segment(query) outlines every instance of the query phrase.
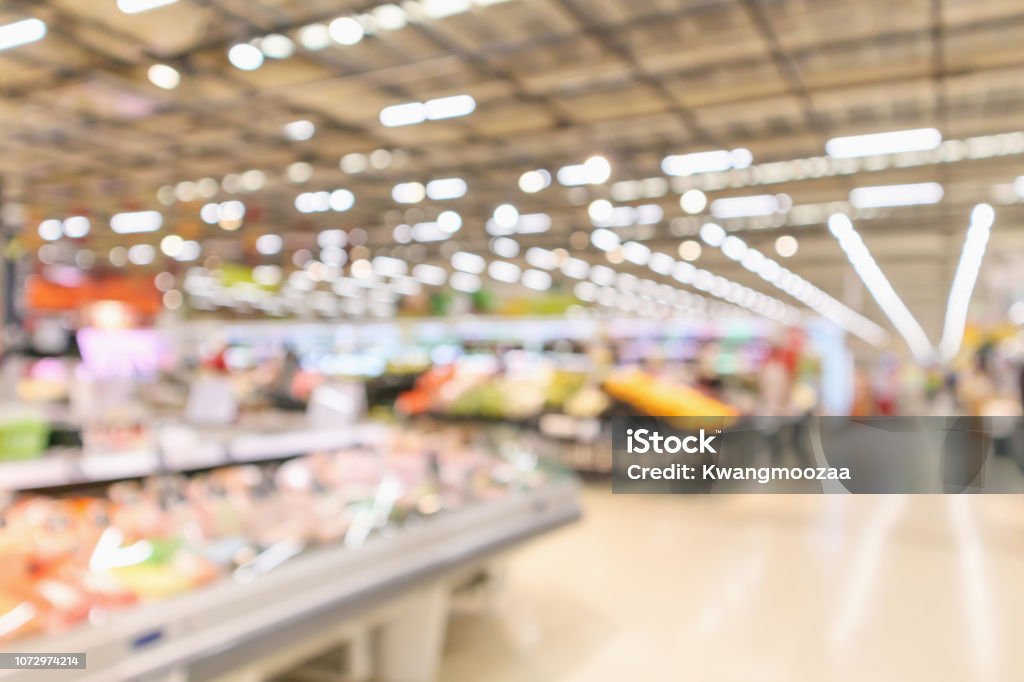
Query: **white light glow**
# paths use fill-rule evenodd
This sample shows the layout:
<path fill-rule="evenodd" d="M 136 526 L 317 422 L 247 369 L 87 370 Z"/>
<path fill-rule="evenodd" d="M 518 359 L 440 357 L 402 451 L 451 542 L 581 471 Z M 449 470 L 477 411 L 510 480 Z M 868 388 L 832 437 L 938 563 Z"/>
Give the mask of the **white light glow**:
<path fill-rule="evenodd" d="M 492 261 L 488 267 L 488 275 L 493 279 L 506 283 L 514 283 L 518 281 L 521 273 L 521 268 L 515 264 L 504 261 Z"/>
<path fill-rule="evenodd" d="M 260 42 L 259 47 L 266 57 L 273 59 L 286 59 L 294 55 L 295 47 L 291 39 L 284 35 L 280 34 L 271 34 L 264 37 Z"/>
<path fill-rule="evenodd" d="M 551 275 L 540 270 L 528 269 L 523 272 L 521 278 L 521 283 L 526 287 L 534 290 L 543 291 L 550 289 L 552 282 Z"/>
<path fill-rule="evenodd" d="M 419 5 L 424 15 L 430 18 L 435 19 L 443 18 L 468 11 L 472 4 L 471 0 L 420 0 Z"/>
<path fill-rule="evenodd" d="M 549 214 L 543 213 L 535 213 L 533 214 L 523 214 L 519 216 L 519 220 L 515 226 L 515 232 L 519 234 L 534 234 L 546 232 L 551 228 L 551 218 Z"/>
<path fill-rule="evenodd" d="M 435 222 L 422 222 L 414 225 L 411 230 L 411 237 L 414 241 L 423 242 L 443 241 L 450 237 L 450 233 L 445 230 Z"/>
<path fill-rule="evenodd" d="M 468 115 L 475 111 L 476 105 L 475 99 L 467 94 L 428 100 L 423 106 L 427 120 L 441 120 Z"/>
<path fill-rule="evenodd" d="M 351 174 L 358 174 L 366 171 L 369 164 L 367 156 L 361 153 L 349 153 L 342 157 L 339 162 L 340 169 L 346 173 Z"/>
<path fill-rule="evenodd" d="M 167 235 L 160 241 L 160 249 L 167 257 L 175 258 L 181 254 L 184 241 L 179 235 Z"/>
<path fill-rule="evenodd" d="M 448 234 L 453 234 L 461 228 L 463 223 L 461 215 L 455 211 L 447 210 L 440 213 L 437 218 L 436 222 L 439 228 L 444 232 Z"/>
<path fill-rule="evenodd" d="M 829 228 L 868 290 L 909 346 L 914 355 L 920 360 L 926 360 L 931 356 L 933 349 L 931 344 L 922 328 L 892 287 L 847 216 L 840 214 L 835 214 L 829 218 Z"/>
<path fill-rule="evenodd" d="M 662 162 L 662 169 L 665 174 L 675 176 L 686 176 L 703 173 L 729 170 L 735 168 L 745 168 L 751 165 L 752 157 L 750 151 L 744 148 L 740 148 L 732 150 L 720 150 L 668 156 Z"/>
<path fill-rule="evenodd" d="M 611 174 L 611 165 L 604 157 L 596 156 L 589 158 L 585 163 L 566 166 L 559 169 L 556 174 L 559 183 L 565 186 L 578 186 L 588 184 L 601 184 L 607 181 Z"/>
<path fill-rule="evenodd" d="M 173 4 L 178 0 L 117 0 L 118 9 L 123 13 L 128 14 L 134 14 L 143 12 Z"/>
<path fill-rule="evenodd" d="M 512 230 L 516 225 L 519 219 L 519 213 L 515 206 L 508 204 L 502 204 L 497 207 L 493 214 L 493 221 L 498 227 L 507 230 Z"/>
<path fill-rule="evenodd" d="M 297 120 L 288 123 L 283 126 L 283 133 L 286 138 L 293 141 L 303 141 L 311 139 L 314 135 L 316 130 L 315 124 L 308 120 Z"/>
<path fill-rule="evenodd" d="M 156 250 L 151 244 L 137 244 L 132 246 L 128 250 L 128 259 L 132 264 L 139 265 L 146 265 L 150 264 L 154 261 L 156 254 Z"/>
<path fill-rule="evenodd" d="M 452 267 L 456 270 L 473 274 L 478 274 L 484 271 L 486 264 L 485 260 L 481 255 L 460 251 L 452 255 L 451 260 Z"/>
<path fill-rule="evenodd" d="M 235 45 L 228 50 L 228 59 L 232 65 L 241 70 L 248 71 L 252 71 L 260 68 L 264 61 L 264 55 L 260 50 L 251 44 L 243 43 Z"/>
<path fill-rule="evenodd" d="M 89 220 L 84 216 L 73 216 L 64 220 L 62 226 L 64 235 L 70 238 L 81 238 L 86 236 L 90 231 L 91 225 Z"/>
<path fill-rule="evenodd" d="M 716 247 L 721 246 L 725 240 L 726 234 L 725 230 L 720 226 L 714 223 L 705 223 L 700 229 L 700 236 L 703 241 L 711 246 Z"/>
<path fill-rule="evenodd" d="M 610 230 L 603 228 L 597 228 L 591 234 L 591 241 L 594 246 L 600 250 L 607 252 L 616 249 L 621 245 L 621 241 L 618 235 Z"/>
<path fill-rule="evenodd" d="M 41 238 L 47 241 L 55 241 L 60 239 L 63 234 L 62 224 L 60 220 L 52 219 L 48 219 L 41 222 L 38 227 L 38 233 Z"/>
<path fill-rule="evenodd" d="M 283 241 L 282 237 L 276 234 L 264 234 L 257 238 L 255 245 L 256 250 L 263 255 L 274 255 L 280 253 L 283 247 Z"/>
<path fill-rule="evenodd" d="M 287 179 L 292 183 L 299 184 L 306 182 L 311 179 L 313 172 L 313 167 L 307 162 L 298 161 L 289 165 L 286 172 Z"/>
<path fill-rule="evenodd" d="M 700 189 L 690 189 L 681 195 L 680 200 L 680 206 L 686 213 L 693 214 L 701 213 L 707 207 L 707 197 Z"/>
<path fill-rule="evenodd" d="M 474 293 L 480 290 L 482 284 L 480 279 L 477 275 L 465 272 L 455 272 L 450 275 L 449 282 L 450 286 L 454 289 L 466 293 Z"/>
<path fill-rule="evenodd" d="M 111 229 L 117 234 L 127 234 L 151 232 L 159 230 L 162 225 L 162 215 L 156 211 L 138 211 L 121 213 L 113 215 L 110 220 Z"/>
<path fill-rule="evenodd" d="M 305 49 L 312 51 L 317 51 L 327 48 L 331 43 L 331 39 L 328 27 L 320 23 L 308 25 L 302 28 L 298 34 L 299 41 Z"/>
<path fill-rule="evenodd" d="M 383 30 L 398 30 L 406 26 L 407 22 L 407 17 L 405 12 L 400 6 L 393 4 L 385 4 L 377 7 L 371 12 L 378 27 Z"/>
<path fill-rule="evenodd" d="M 850 203 L 857 208 L 875 208 L 935 204 L 942 200 L 944 193 L 942 185 L 934 182 L 866 187 L 852 189 L 849 195 Z"/>
<path fill-rule="evenodd" d="M 426 188 L 426 193 L 429 198 L 433 200 L 444 200 L 460 198 L 466 194 L 467 190 L 467 185 L 464 179 L 458 178 L 445 178 L 433 180 L 427 183 Z"/>
<path fill-rule="evenodd" d="M 351 209 L 355 202 L 354 194 L 350 190 L 344 189 L 337 189 L 330 193 L 329 204 L 331 210 L 338 212 L 343 212 Z"/>
<path fill-rule="evenodd" d="M 357 20 L 351 17 L 340 17 L 333 20 L 328 27 L 328 33 L 331 39 L 339 44 L 348 46 L 357 44 L 363 39 L 365 32 L 361 23 Z"/>
<path fill-rule="evenodd" d="M 424 186 L 418 182 L 408 182 L 395 185 L 392 191 L 392 197 L 394 201 L 398 203 L 411 204 L 420 202 L 425 198 L 426 194 Z"/>
<path fill-rule="evenodd" d="M 778 195 L 759 195 L 718 199 L 712 202 L 710 207 L 711 213 L 715 218 L 724 219 L 771 215 L 787 211 L 792 205 L 791 201 L 787 195 L 780 194 Z"/>
<path fill-rule="evenodd" d="M 611 202 L 605 199 L 599 199 L 592 202 L 588 208 L 588 215 L 594 224 L 602 224 L 610 220 L 613 214 L 614 208 Z"/>
<path fill-rule="evenodd" d="M 777 254 L 784 258 L 789 258 L 793 256 L 797 253 L 799 244 L 796 238 L 790 235 L 784 235 L 777 238 L 774 245 Z"/>
<path fill-rule="evenodd" d="M 702 254 L 702 248 L 699 242 L 692 240 L 686 240 L 681 243 L 678 248 L 679 255 L 683 260 L 691 262 L 699 259 Z"/>
<path fill-rule="evenodd" d="M 520 190 L 526 193 L 536 193 L 548 187 L 551 181 L 551 176 L 548 171 L 541 169 L 524 172 L 520 177 L 518 182 Z"/>
<path fill-rule="evenodd" d="M 165 64 L 155 64 L 150 66 L 147 72 L 147 76 L 152 84 L 162 89 L 171 90 L 177 88 L 180 83 L 181 79 L 180 73 L 174 68 Z"/>
<path fill-rule="evenodd" d="M 425 105 L 419 102 L 412 102 L 385 107 L 380 113 L 379 118 L 382 125 L 389 127 L 395 127 L 418 124 L 426 121 L 426 109 Z"/>
<path fill-rule="evenodd" d="M 826 144 L 826 153 L 833 158 L 850 158 L 936 149 L 942 142 L 941 132 L 933 128 L 918 129 L 853 136 L 847 136 L 830 139 Z"/>
<path fill-rule="evenodd" d="M 519 244 L 514 240 L 507 237 L 497 237 L 491 240 L 490 245 L 491 250 L 497 255 L 504 258 L 514 258 L 519 254 L 520 250 Z"/>
<path fill-rule="evenodd" d="M 536 268 L 540 268 L 546 270 L 551 270 L 557 267 L 558 263 L 558 258 L 554 252 L 548 249 L 537 247 L 530 247 L 526 252 L 524 257 L 528 264 Z"/>
<path fill-rule="evenodd" d="M 948 362 L 954 359 L 959 352 L 962 343 L 970 302 L 978 277 L 995 217 L 994 209 L 988 204 L 979 204 L 973 209 L 965 240 L 948 299 L 943 335 L 939 347 L 942 359 Z"/>

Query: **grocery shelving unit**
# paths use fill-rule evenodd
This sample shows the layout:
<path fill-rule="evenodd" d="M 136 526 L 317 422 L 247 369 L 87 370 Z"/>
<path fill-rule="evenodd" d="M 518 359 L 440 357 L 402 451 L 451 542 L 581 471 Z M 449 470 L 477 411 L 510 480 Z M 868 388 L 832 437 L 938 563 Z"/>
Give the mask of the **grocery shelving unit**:
<path fill-rule="evenodd" d="M 368 423 L 334 428 L 309 428 L 270 433 L 259 433 L 228 430 L 212 434 L 194 433 L 195 441 L 188 446 L 169 449 L 155 446 L 113 453 L 85 453 L 72 449 L 58 450 L 33 460 L 0 462 L 0 490 L 19 491 L 93 484 L 160 474 L 176 473 L 283 458 L 320 450 L 326 450 L 373 442 L 384 435 L 386 427 Z"/>
<path fill-rule="evenodd" d="M 56 679 L 102 682 L 145 679 L 162 680 L 263 679 L 330 647 L 347 642 L 351 650 L 348 677 L 356 679 L 431 680 L 439 659 L 449 595 L 460 579 L 494 561 L 502 550 L 576 519 L 580 511 L 574 482 L 563 480 L 498 501 L 480 504 L 426 520 L 414 528 L 408 526 L 389 535 L 373 536 L 361 547 L 330 546 L 299 555 L 274 570 L 250 580 L 226 579 L 183 596 L 112 615 L 107 623 L 76 628 L 68 633 L 17 642 L 16 649 L 27 652 L 87 652 L 88 669 L 50 673 Z M 41 679 L 36 671 L 2 671 L 0 677 L 5 682 L 28 682 Z"/>

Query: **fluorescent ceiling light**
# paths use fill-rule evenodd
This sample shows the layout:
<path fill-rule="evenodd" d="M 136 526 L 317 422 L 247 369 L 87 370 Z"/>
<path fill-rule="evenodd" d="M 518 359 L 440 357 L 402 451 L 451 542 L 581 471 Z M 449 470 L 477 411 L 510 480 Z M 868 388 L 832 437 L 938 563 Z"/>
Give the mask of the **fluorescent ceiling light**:
<path fill-rule="evenodd" d="M 833 158 L 849 158 L 935 149 L 942 143 L 942 133 L 934 128 L 918 129 L 832 138 L 826 144 L 826 153 Z"/>
<path fill-rule="evenodd" d="M 838 241 L 841 247 L 868 290 L 897 330 L 905 340 L 913 353 L 918 360 L 928 360 L 932 354 L 933 348 L 921 326 L 897 294 L 869 251 L 848 217 L 842 214 L 834 214 L 828 219 L 829 230 Z"/>
<path fill-rule="evenodd" d="M 73 216 L 64 220 L 62 226 L 64 234 L 70 238 L 80 238 L 84 237 L 89 233 L 91 225 L 89 220 L 84 216 Z"/>
<path fill-rule="evenodd" d="M 720 150 L 668 156 L 663 159 L 661 167 L 665 174 L 675 176 L 687 176 L 702 173 L 724 171 L 736 168 L 748 168 L 753 161 L 751 152 L 743 147 L 731 150 Z"/>
<path fill-rule="evenodd" d="M 462 178 L 446 178 L 444 179 L 438 179 L 428 182 L 426 186 L 426 193 L 429 198 L 433 200 L 443 200 L 460 198 L 466 194 L 467 190 L 467 184 Z"/>
<path fill-rule="evenodd" d="M 365 34 L 362 24 L 357 20 L 351 17 L 339 17 L 331 22 L 328 27 L 328 35 L 337 43 L 348 46 L 356 44 L 362 40 Z"/>
<path fill-rule="evenodd" d="M 500 228 L 507 230 L 513 230 L 519 218 L 519 213 L 515 206 L 508 204 L 501 204 L 494 211 L 492 221 Z"/>
<path fill-rule="evenodd" d="M 414 241 L 421 242 L 430 242 L 447 240 L 452 234 L 436 222 L 424 222 L 415 224 L 411 230 L 411 237 Z"/>
<path fill-rule="evenodd" d="M 336 189 L 329 195 L 329 205 L 332 211 L 343 212 L 349 210 L 354 205 L 355 201 L 354 195 L 350 190 L 344 189 Z"/>
<path fill-rule="evenodd" d="M 521 273 L 521 268 L 515 264 L 504 261 L 493 261 L 488 267 L 488 275 L 495 280 L 507 283 L 514 283 L 518 280 Z"/>
<path fill-rule="evenodd" d="M 521 190 L 526 193 L 535 193 L 544 189 L 550 185 L 551 177 L 548 171 L 541 169 L 529 171 L 522 174 L 519 179 L 519 186 Z"/>
<path fill-rule="evenodd" d="M 993 208 L 987 204 L 978 204 L 972 212 L 970 224 L 949 295 L 943 334 L 939 347 L 942 359 L 948 362 L 954 359 L 961 347 L 970 302 L 977 280 L 995 216 Z"/>
<path fill-rule="evenodd" d="M 558 259 L 555 253 L 551 250 L 539 247 L 531 247 L 525 252 L 524 257 L 528 264 L 534 267 L 549 270 L 556 268 L 558 264 Z"/>
<path fill-rule="evenodd" d="M 385 30 L 398 30 L 406 26 L 407 22 L 406 12 L 399 6 L 394 4 L 385 4 L 377 7 L 372 11 L 373 18 L 379 28 Z"/>
<path fill-rule="evenodd" d="M 464 272 L 453 272 L 449 279 L 449 283 L 452 288 L 458 291 L 466 293 L 474 293 L 480 290 L 482 284 L 479 277 L 473 274 Z"/>
<path fill-rule="evenodd" d="M 425 103 L 419 102 L 412 102 L 389 106 L 381 111 L 379 117 L 382 124 L 388 127 L 395 127 L 418 124 L 428 120 L 440 120 L 468 115 L 474 111 L 476 106 L 475 100 L 470 95 L 458 95 L 454 96 L 429 100 Z"/>
<path fill-rule="evenodd" d="M 117 5 L 120 11 L 126 14 L 135 14 L 176 3 L 178 0 L 118 0 Z"/>
<path fill-rule="evenodd" d="M 534 290 L 543 291 L 550 289 L 552 282 L 551 275 L 540 270 L 529 269 L 523 272 L 521 279 L 521 283 L 526 287 Z"/>
<path fill-rule="evenodd" d="M 424 104 L 417 102 L 388 106 L 381 111 L 379 117 L 380 121 L 384 126 L 391 127 L 396 127 L 417 124 L 426 121 L 426 110 Z"/>
<path fill-rule="evenodd" d="M 46 24 L 39 19 L 31 18 L 0 26 L 0 51 L 38 41 L 46 35 L 47 29 Z"/>
<path fill-rule="evenodd" d="M 788 211 L 793 204 L 787 194 L 777 195 L 758 195 L 743 197 L 723 198 L 712 201 L 710 207 L 711 213 L 715 218 L 724 219 L 771 215 Z"/>
<path fill-rule="evenodd" d="M 583 163 L 563 167 L 558 170 L 556 176 L 560 184 L 567 186 L 576 186 L 588 184 L 602 184 L 609 179 L 611 172 L 611 166 L 607 159 L 601 156 L 593 156 Z"/>
<path fill-rule="evenodd" d="M 314 136 L 316 129 L 314 123 L 308 120 L 297 120 L 288 123 L 283 126 L 283 131 L 286 138 L 293 141 L 303 141 L 308 140 Z"/>
<path fill-rule="evenodd" d="M 474 111 L 476 107 L 476 103 L 473 97 L 466 95 L 457 95 L 455 96 L 447 97 L 428 100 L 424 105 L 426 118 L 433 120 L 440 120 L 468 115 Z"/>
<path fill-rule="evenodd" d="M 426 194 L 424 186 L 418 182 L 407 182 L 395 185 L 392 191 L 392 197 L 395 202 L 408 204 L 417 203 L 421 201 L 425 198 Z"/>
<path fill-rule="evenodd" d="M 699 232 L 701 239 L 711 246 L 716 247 L 721 246 L 725 239 L 726 233 L 722 227 L 714 223 L 705 223 L 701 227 Z"/>
<path fill-rule="evenodd" d="M 452 255 L 452 267 L 458 270 L 472 274 L 478 274 L 482 272 L 487 263 L 482 256 L 464 251 L 458 251 Z"/>
<path fill-rule="evenodd" d="M 532 214 L 521 214 L 515 228 L 515 232 L 519 234 L 529 234 L 542 233 L 548 231 L 551 226 L 551 218 L 549 214 L 543 213 L 536 213 Z"/>
<path fill-rule="evenodd" d="M 266 57 L 274 59 L 286 59 L 290 57 L 294 54 L 295 47 L 293 41 L 285 35 L 279 34 L 271 34 L 262 38 L 259 43 L 259 47 Z"/>
<path fill-rule="evenodd" d="M 866 187 L 854 188 L 849 195 L 849 199 L 852 205 L 857 208 L 874 208 L 934 204 L 940 202 L 944 194 L 942 185 L 934 182 Z"/>
<path fill-rule="evenodd" d="M 328 27 L 321 23 L 307 25 L 301 29 L 298 34 L 299 41 L 305 49 L 312 51 L 317 51 L 327 48 L 331 43 L 331 39 Z"/>
<path fill-rule="evenodd" d="M 448 234 L 453 234 L 461 229 L 463 222 L 460 214 L 454 211 L 447 210 L 440 213 L 437 218 L 436 222 L 439 228 Z"/>
<path fill-rule="evenodd" d="M 241 43 L 235 45 L 228 50 L 228 58 L 231 64 L 237 68 L 244 71 L 252 71 L 258 69 L 264 63 L 264 55 L 259 49 L 252 45 L 247 43 Z"/>
<path fill-rule="evenodd" d="M 169 90 L 177 88 L 180 83 L 181 77 L 179 72 L 171 66 L 164 64 L 154 64 L 147 70 L 147 76 L 151 83 L 162 89 Z"/>
<path fill-rule="evenodd" d="M 162 225 L 162 215 L 156 211 L 140 211 L 120 213 L 113 215 L 110 220 L 111 229 L 117 234 L 128 234 L 158 231 Z"/>
<path fill-rule="evenodd" d="M 686 213 L 693 214 L 697 214 L 703 211 L 707 205 L 707 197 L 700 189 L 690 189 L 681 195 L 680 200 L 680 206 Z"/>
<path fill-rule="evenodd" d="M 428 17 L 434 19 L 443 18 L 468 11 L 472 5 L 472 0 L 421 0 L 420 5 L 422 12 Z"/>

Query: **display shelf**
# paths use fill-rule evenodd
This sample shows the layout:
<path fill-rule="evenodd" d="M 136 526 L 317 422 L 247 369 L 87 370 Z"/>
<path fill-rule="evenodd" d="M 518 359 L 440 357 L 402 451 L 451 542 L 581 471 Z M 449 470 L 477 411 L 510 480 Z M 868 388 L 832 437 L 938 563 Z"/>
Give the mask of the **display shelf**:
<path fill-rule="evenodd" d="M 319 450 L 335 449 L 373 441 L 386 433 L 387 426 L 375 424 L 359 424 L 338 428 L 309 428 L 270 433 L 240 433 L 236 430 L 229 430 L 215 435 L 198 433 L 200 437 L 192 446 L 159 452 L 156 447 L 113 453 L 84 454 L 78 451 L 61 449 L 34 460 L 0 463 L 0 491 L 19 491 L 92 484 L 169 473 L 181 473 L 231 464 L 237 464 L 289 457 Z"/>
<path fill-rule="evenodd" d="M 256 659 L 290 647 L 299 639 L 356 622 L 369 622 L 367 614 L 424 591 L 424 585 L 441 585 L 446 576 L 453 576 L 515 544 L 577 519 L 580 511 L 575 481 L 560 479 L 531 490 L 514 492 L 508 497 L 436 516 L 387 534 L 372 535 L 361 547 L 332 546 L 309 551 L 250 581 L 227 579 L 182 596 L 115 614 L 104 624 L 84 626 L 66 633 L 16 642 L 17 650 L 27 652 L 87 652 L 88 669 L 56 673 L 53 678 L 91 682 L 145 679 L 210 679 L 253 664 Z M 2 682 L 27 682 L 40 679 L 35 671 L 1 671 Z M 379 621 L 366 627 L 380 627 Z"/>
<path fill-rule="evenodd" d="M 269 433 L 246 433 L 236 435 L 227 442 L 226 447 L 229 459 L 235 462 L 250 462 L 306 453 L 314 451 L 334 449 L 370 441 L 385 434 L 388 427 L 376 424 L 362 424 L 331 428 L 301 429 Z"/>

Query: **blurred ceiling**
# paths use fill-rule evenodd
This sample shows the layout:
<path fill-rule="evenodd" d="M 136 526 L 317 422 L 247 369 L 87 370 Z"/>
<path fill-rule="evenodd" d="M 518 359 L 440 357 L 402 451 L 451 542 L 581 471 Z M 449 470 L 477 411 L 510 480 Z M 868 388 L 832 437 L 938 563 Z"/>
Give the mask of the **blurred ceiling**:
<path fill-rule="evenodd" d="M 934 343 L 941 334 L 951 285 L 974 204 L 990 201 L 997 213 L 975 306 L 976 315 L 1004 315 L 1006 299 L 1024 287 L 1024 209 L 1013 186 L 1024 150 L 1024 8 L 1018 0 L 815 1 L 811 0 L 426 0 L 381 8 L 381 3 L 313 0 L 180 0 L 146 11 L 126 14 L 115 0 L 8 0 L 0 11 L 0 25 L 36 17 L 48 26 L 45 38 L 0 52 L 0 166 L 8 201 L 23 202 L 31 231 L 41 219 L 90 215 L 94 230 L 76 244 L 102 252 L 127 239 L 110 231 L 107 218 L 118 211 L 159 210 L 165 215 L 162 235 L 175 230 L 251 248 L 256 235 L 271 231 L 285 235 L 287 245 L 326 227 L 365 228 L 372 247 L 394 248 L 394 225 L 433 220 L 441 210 L 455 208 L 464 221 L 455 238 L 463 249 L 487 252 L 485 223 L 499 204 L 552 215 L 551 230 L 528 238 L 531 245 L 566 246 L 573 231 L 593 229 L 587 205 L 603 197 L 618 205 L 660 205 L 664 215 L 656 224 L 623 228 L 620 235 L 674 256 L 681 240 L 696 234 L 707 213 L 690 218 L 679 206 L 680 193 L 700 187 L 710 200 L 757 194 L 787 194 L 794 208 L 778 215 L 717 221 L 769 256 L 782 233 L 799 237 L 799 252 L 784 262 L 796 274 L 890 330 L 893 326 L 863 287 L 825 222 L 832 211 L 848 212 L 889 282 Z M 837 136 L 936 127 L 946 142 L 936 149 L 839 161 L 825 155 L 825 142 Z M 598 153 L 613 167 L 608 183 L 525 193 L 517 186 L 522 172 L 581 163 Z M 944 198 L 931 206 L 855 209 L 847 198 L 856 187 L 929 182 L 942 184 Z M 468 94 L 476 101 L 472 114 L 396 127 L 383 126 L 380 113 L 388 106 Z M 665 156 L 736 148 L 751 150 L 750 167 L 670 178 L 661 169 Z M 460 199 L 399 204 L 391 193 L 397 183 L 463 177 L 469 192 Z M 295 53 L 244 71 L 228 61 L 231 47 L 274 36 L 289 37 Z M 707 245 L 697 265 L 794 305 L 799 302 Z M 350 211 L 303 214 L 293 204 L 300 192 L 351 189 L 356 202 Z M 231 234 L 198 219 L 201 205 L 231 199 L 246 202 L 246 226 Z M 180 85 L 166 91 L 149 80 L 154 64 L 170 65 L 180 76 Z M 362 37 L 349 24 L 332 27 L 335 39 L 318 49 L 322 28 L 340 16 L 362 21 Z M 211 177 L 201 198 L 191 186 L 173 200 L 173 187 Z M 309 140 L 293 125 L 307 120 L 316 128 Z M 590 247 L 577 250 L 596 263 L 605 255 Z M 133 235 L 131 239 L 157 241 L 160 235 Z M 153 0 L 120 0 L 128 8 Z"/>

